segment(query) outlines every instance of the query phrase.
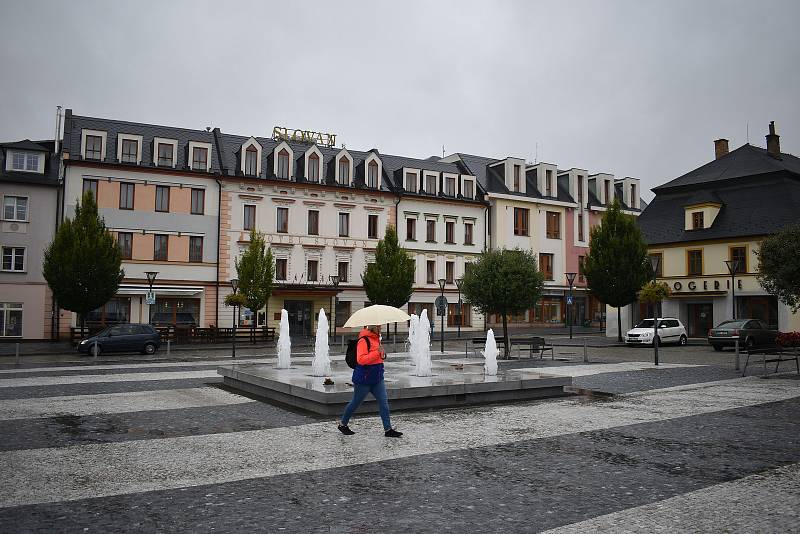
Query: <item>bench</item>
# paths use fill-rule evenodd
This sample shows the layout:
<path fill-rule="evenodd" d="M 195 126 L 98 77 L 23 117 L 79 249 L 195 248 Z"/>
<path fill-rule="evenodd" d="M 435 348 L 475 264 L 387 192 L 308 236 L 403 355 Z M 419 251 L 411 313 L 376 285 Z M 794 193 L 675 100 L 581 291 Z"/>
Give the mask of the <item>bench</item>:
<path fill-rule="evenodd" d="M 526 347 L 529 352 L 530 358 L 532 358 L 536 352 L 542 360 L 545 352 L 549 351 L 551 354 L 551 359 L 554 359 L 554 349 L 552 345 L 546 343 L 545 338 L 533 336 L 535 337 L 516 337 L 511 339 L 511 345 L 519 347 L 518 356 L 521 360 L 522 349 Z"/>
<path fill-rule="evenodd" d="M 767 376 L 767 363 L 776 363 L 775 373 L 777 373 L 781 362 L 794 360 L 796 365 L 798 374 L 800 374 L 800 356 L 796 347 L 792 352 L 786 351 L 780 346 L 752 349 L 748 351 L 745 363 L 742 372 L 742 376 L 745 376 L 746 371 L 749 361 L 750 355 L 762 356 L 763 360 L 763 376 Z M 775 357 L 770 358 L 771 355 Z"/>

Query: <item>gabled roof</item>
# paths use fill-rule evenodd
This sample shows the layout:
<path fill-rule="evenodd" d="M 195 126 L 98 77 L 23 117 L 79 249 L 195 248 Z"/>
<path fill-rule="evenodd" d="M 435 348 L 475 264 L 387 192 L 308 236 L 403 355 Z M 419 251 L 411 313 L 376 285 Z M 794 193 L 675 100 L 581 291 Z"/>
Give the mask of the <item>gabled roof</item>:
<path fill-rule="evenodd" d="M 4 148 L 35 151 L 46 152 L 49 150 L 47 148 L 28 139 L 14 142 L 9 142 L 0 144 Z"/>
<path fill-rule="evenodd" d="M 768 153 L 766 149 L 746 144 L 723 156 L 697 168 L 669 182 L 653 188 L 653 192 L 679 187 L 691 186 L 781 171 L 788 171 L 793 173 L 800 174 L 800 159 L 790 154 L 781 154 L 781 158 L 776 158 Z"/>

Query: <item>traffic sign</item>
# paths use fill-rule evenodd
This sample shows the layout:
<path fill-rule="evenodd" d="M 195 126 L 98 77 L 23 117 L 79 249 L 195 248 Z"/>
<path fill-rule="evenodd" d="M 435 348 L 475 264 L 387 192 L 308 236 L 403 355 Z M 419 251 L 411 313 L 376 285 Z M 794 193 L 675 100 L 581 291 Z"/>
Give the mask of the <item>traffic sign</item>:
<path fill-rule="evenodd" d="M 437 316 L 446 316 L 447 305 L 448 303 L 446 297 L 442 296 L 438 296 L 435 301 L 435 305 L 437 309 Z"/>
<path fill-rule="evenodd" d="M 150 305 L 154 305 L 156 301 L 155 291 L 149 291 L 146 293 L 145 300 L 145 304 Z"/>
<path fill-rule="evenodd" d="M 571 305 L 573 304 L 573 300 L 572 296 L 568 296 L 566 300 L 567 305 Z"/>

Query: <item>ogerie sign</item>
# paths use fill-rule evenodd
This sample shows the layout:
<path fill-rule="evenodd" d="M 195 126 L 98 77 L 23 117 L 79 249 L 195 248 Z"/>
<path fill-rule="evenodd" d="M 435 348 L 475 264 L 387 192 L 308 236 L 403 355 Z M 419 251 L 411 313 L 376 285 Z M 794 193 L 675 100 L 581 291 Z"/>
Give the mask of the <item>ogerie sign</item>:
<path fill-rule="evenodd" d="M 334 147 L 336 143 L 336 134 L 324 133 L 307 130 L 291 129 L 285 127 L 275 126 L 273 129 L 272 139 L 277 140 L 293 141 L 307 143 L 315 143 L 327 147 Z"/>

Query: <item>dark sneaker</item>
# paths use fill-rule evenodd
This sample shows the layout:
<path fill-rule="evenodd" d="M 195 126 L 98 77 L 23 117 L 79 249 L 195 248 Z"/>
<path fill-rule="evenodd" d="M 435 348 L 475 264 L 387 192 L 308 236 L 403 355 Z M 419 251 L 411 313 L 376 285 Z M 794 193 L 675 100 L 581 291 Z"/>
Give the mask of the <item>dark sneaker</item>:
<path fill-rule="evenodd" d="M 385 437 L 398 438 L 400 437 L 404 434 L 392 428 L 388 429 L 390 430 L 385 431 Z"/>
<path fill-rule="evenodd" d="M 347 425 L 343 425 L 339 424 L 338 426 L 338 430 L 345 435 L 354 435 L 355 433 Z"/>

